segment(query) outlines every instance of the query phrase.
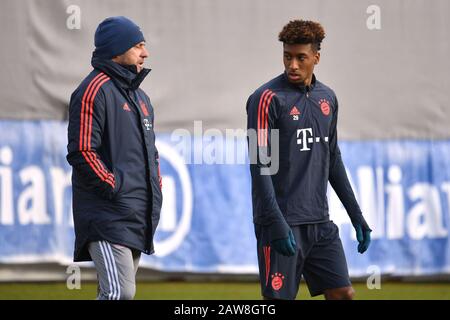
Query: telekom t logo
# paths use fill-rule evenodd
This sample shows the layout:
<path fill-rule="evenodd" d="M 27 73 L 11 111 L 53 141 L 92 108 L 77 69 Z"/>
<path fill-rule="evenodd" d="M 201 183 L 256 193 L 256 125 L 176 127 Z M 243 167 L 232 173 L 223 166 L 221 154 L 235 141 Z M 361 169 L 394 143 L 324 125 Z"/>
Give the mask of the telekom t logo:
<path fill-rule="evenodd" d="M 309 145 L 315 142 L 317 143 L 321 141 L 321 137 L 313 137 L 313 135 L 312 128 L 307 128 L 303 129 L 298 129 L 297 132 L 297 144 L 301 145 L 301 147 L 300 151 L 307 151 L 311 150 L 309 147 Z M 328 137 L 324 137 L 323 140 L 328 143 Z"/>

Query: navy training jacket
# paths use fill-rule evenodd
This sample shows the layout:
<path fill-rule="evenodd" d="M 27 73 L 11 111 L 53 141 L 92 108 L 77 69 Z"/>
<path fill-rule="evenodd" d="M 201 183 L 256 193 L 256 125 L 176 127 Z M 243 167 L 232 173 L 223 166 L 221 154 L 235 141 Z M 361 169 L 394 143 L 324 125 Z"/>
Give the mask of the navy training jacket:
<path fill-rule="evenodd" d="M 285 72 L 257 89 L 247 100 L 247 128 L 254 133 L 254 144 L 249 139 L 250 155 L 254 146 L 256 156 L 250 165 L 252 180 L 252 195 L 254 223 L 271 227 L 269 236 L 272 240 L 287 237 L 289 226 L 325 222 L 329 220 L 327 193 L 328 180 L 344 205 L 352 221 L 362 223 L 367 226 L 348 179 L 337 142 L 338 101 L 334 93 L 330 88 L 313 78 L 309 87 L 295 85 L 289 82 Z M 274 163 L 272 133 L 276 128 L 279 135 L 279 155 L 278 164 Z M 276 172 L 269 175 L 263 175 L 261 169 L 277 166 Z M 263 154 L 271 157 L 270 162 L 262 158 Z"/>
<path fill-rule="evenodd" d="M 72 179 L 73 201 L 73 213 L 76 239 L 75 244 L 74 261 L 91 261 L 87 246 L 88 242 L 103 240 L 122 245 L 149 254 L 153 253 L 153 238 L 159 219 L 162 202 L 161 182 L 158 152 L 155 146 L 154 121 L 154 113 L 149 97 L 138 87 L 150 70 L 144 68 L 139 74 L 112 61 L 93 57 L 92 62 L 93 70 L 72 94 L 69 107 L 68 148 L 67 160 L 73 168 Z"/>

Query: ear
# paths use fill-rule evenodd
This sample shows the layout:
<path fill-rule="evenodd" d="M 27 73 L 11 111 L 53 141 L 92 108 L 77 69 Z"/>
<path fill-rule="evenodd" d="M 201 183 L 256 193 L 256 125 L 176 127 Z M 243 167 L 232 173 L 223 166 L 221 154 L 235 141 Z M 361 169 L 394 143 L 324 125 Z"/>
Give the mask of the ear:
<path fill-rule="evenodd" d="M 320 53 L 318 50 L 317 53 L 316 52 L 314 57 L 315 59 L 314 64 L 317 65 L 319 63 L 320 59 Z"/>

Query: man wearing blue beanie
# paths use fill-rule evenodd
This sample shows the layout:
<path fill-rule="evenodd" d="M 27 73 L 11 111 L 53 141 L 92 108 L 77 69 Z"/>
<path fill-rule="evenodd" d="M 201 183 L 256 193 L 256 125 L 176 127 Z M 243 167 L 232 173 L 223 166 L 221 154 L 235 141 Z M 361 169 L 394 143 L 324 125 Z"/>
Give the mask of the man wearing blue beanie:
<path fill-rule="evenodd" d="M 75 242 L 74 261 L 93 261 L 96 269 L 99 283 L 97 299 L 133 299 L 136 291 L 135 277 L 141 253 L 153 254 L 153 238 L 159 219 L 162 202 L 162 187 L 159 166 L 159 156 L 155 146 L 154 119 L 154 111 L 149 98 L 139 86 L 151 70 L 144 68 L 144 61 L 149 55 L 142 32 L 136 24 L 125 16 L 106 18 L 98 27 L 95 33 L 95 48 L 91 63 L 94 68 L 73 93 L 69 104 L 68 151 L 67 159 L 73 170 L 72 177 L 73 209 L 76 241 Z"/>

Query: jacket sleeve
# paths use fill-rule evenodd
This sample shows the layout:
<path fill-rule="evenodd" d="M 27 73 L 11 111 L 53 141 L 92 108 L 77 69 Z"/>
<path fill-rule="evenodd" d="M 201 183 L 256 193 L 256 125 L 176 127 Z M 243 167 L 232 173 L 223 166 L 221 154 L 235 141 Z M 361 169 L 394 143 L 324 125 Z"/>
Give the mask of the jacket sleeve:
<path fill-rule="evenodd" d="M 353 225 L 359 224 L 364 228 L 370 230 L 370 229 L 362 214 L 361 210 L 358 204 L 350 183 L 342 159 L 340 150 L 337 141 L 337 130 L 338 108 L 338 102 L 335 98 L 335 109 L 332 116 L 332 121 L 330 129 L 330 137 L 329 141 L 330 145 L 330 156 L 329 179 L 330 183 L 344 206 L 348 214 Z"/>
<path fill-rule="evenodd" d="M 252 181 L 253 196 L 254 206 L 254 221 L 268 227 L 268 233 L 269 241 L 288 237 L 289 227 L 285 220 L 277 202 L 271 174 L 267 173 L 272 165 L 277 166 L 272 160 L 276 157 L 269 158 L 264 155 L 272 156 L 271 151 L 277 152 L 280 150 L 272 147 L 272 143 L 279 143 L 272 140 L 272 131 L 276 119 L 277 109 L 276 111 L 277 98 L 271 91 L 267 90 L 260 94 L 255 93 L 248 98 L 247 105 L 247 120 L 248 138 L 250 161 L 250 169 Z"/>
<path fill-rule="evenodd" d="M 100 157 L 97 151 L 101 146 L 105 123 L 105 97 L 102 91 L 99 87 L 102 83 L 100 78 L 96 84 L 93 79 L 94 85 L 88 87 L 84 90 L 78 90 L 73 93 L 71 97 L 69 108 L 68 145 L 67 147 L 68 151 L 67 159 L 69 163 L 77 173 L 82 182 L 86 188 L 94 192 L 107 199 L 112 199 L 115 193 L 116 186 L 114 174 L 109 170 Z"/>

